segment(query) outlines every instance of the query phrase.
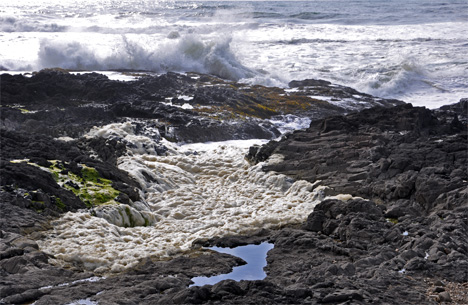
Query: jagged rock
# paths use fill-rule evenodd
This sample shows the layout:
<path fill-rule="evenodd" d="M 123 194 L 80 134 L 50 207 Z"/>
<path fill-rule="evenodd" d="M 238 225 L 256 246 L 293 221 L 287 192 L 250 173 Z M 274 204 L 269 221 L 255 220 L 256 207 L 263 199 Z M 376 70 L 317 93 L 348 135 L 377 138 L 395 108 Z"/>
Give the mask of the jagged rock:
<path fill-rule="evenodd" d="M 452 299 L 449 292 L 445 291 L 440 293 L 439 292 L 438 298 L 439 296 L 439 302 L 448 302 L 448 303 L 452 302 Z"/>
<path fill-rule="evenodd" d="M 130 82 L 113 81 L 103 75 L 92 73 L 74 75 L 62 71 L 49 69 L 38 72 L 31 77 L 25 77 L 21 75 L 2 75 L 2 110 L 4 115 L 0 126 L 8 130 L 19 130 L 45 134 L 55 137 L 66 136 L 76 138 L 82 135 L 94 126 L 117 122 L 130 118 L 145 120 L 151 119 L 164 136 L 180 141 L 215 141 L 232 139 L 269 138 L 278 135 L 278 130 L 263 120 L 280 115 L 293 114 L 318 118 L 350 111 L 347 102 L 338 107 L 323 100 L 309 98 L 305 92 L 287 92 L 279 88 L 270 88 L 259 86 L 248 86 L 205 75 L 168 73 L 160 76 L 146 76 Z M 359 109 L 379 105 L 392 106 L 403 102 L 392 100 L 384 100 L 365 95 L 365 99 L 354 98 Z M 348 98 L 357 92 L 345 87 L 332 87 L 327 83 L 319 81 L 319 85 L 327 87 L 325 96 L 333 95 Z M 168 127 L 173 129 L 171 136 L 166 134 Z M 188 101 L 179 97 L 181 96 L 189 96 Z"/>
<path fill-rule="evenodd" d="M 463 206 L 467 199 L 466 195 L 463 191 L 467 175 L 458 170 L 467 162 L 466 152 L 467 148 L 466 126 L 454 126 L 441 119 L 448 114 L 405 105 L 389 109 L 377 108 L 342 117 L 335 117 L 313 122 L 307 131 L 299 131 L 278 142 L 271 142 L 261 148 L 252 149 L 247 157 L 253 162 L 260 162 L 275 154 L 283 155 L 285 160 L 263 167 L 267 171 L 272 170 L 310 181 L 322 180 L 323 185 L 328 186 L 327 194 L 348 193 L 390 203 L 405 201 L 408 205 L 393 206 L 388 212 L 390 217 L 395 217 L 404 213 L 434 213 L 437 209 L 453 208 L 457 206 Z M 463 112 L 457 116 L 467 116 Z"/>
<path fill-rule="evenodd" d="M 345 290 L 336 291 L 324 297 L 322 300 L 323 303 L 328 303 L 343 302 L 353 300 L 358 300 L 356 301 L 363 300 L 363 298 L 362 293 L 358 291 L 343 289 Z"/>
<path fill-rule="evenodd" d="M 427 284 L 421 278 L 432 277 L 461 282 L 467 281 L 468 255 L 466 170 L 466 100 L 433 111 L 404 104 L 400 101 L 381 99 L 321 80 L 293 81 L 288 90 L 228 82 L 208 75 L 167 73 L 159 76 L 147 76 L 132 82 L 113 81 L 97 73 L 75 75 L 58 70 L 43 70 L 30 77 L 2 75 L 0 190 L 0 303 L 68 304 L 80 300 L 96 301 L 100 304 L 168 304 L 172 303 L 243 304 L 314 304 L 352 302 L 357 304 L 406 302 L 416 304 L 430 303 L 426 296 Z M 87 208 L 89 212 L 122 226 L 148 225 L 157 220 L 145 218 L 146 205 L 140 197 L 137 183 L 117 167 L 119 157 L 139 149 L 159 155 L 169 152 L 162 140 L 189 142 L 257 138 L 270 139 L 279 135 L 277 128 L 269 119 L 288 114 L 311 118 L 312 122 L 308 130 L 288 135 L 281 141 L 250 149 L 249 158 L 253 163 L 264 161 L 274 154 L 284 155 L 283 160 L 264 168 L 311 181 L 322 180 L 324 196 L 349 194 L 367 199 L 352 198 L 347 201 L 332 199 L 320 203 L 302 225 L 271 230 L 260 230 L 248 236 L 229 236 L 195 241 L 192 252 L 162 262 L 144 258 L 135 268 L 108 278 L 94 278 L 76 265 L 66 270 L 50 263 L 53 258 L 38 249 L 35 239 L 42 239 L 42 230 L 50 227 L 50 221 L 64 212 Z M 201 252 L 200 246 L 236 246 L 265 241 L 276 244 L 267 255 L 266 280 L 236 282 L 231 280 L 201 287 L 188 287 L 193 277 L 226 273 L 245 262 L 231 255 Z M 108 179 L 120 205 L 90 208 L 79 195 L 80 184 L 71 177 L 83 177 L 83 166 L 91 167 L 99 179 Z M 93 128 L 111 124 L 126 124 L 132 136 L 145 136 L 155 143 L 149 147 L 135 147 L 121 135 L 81 137 Z M 67 177 L 64 181 L 57 180 L 58 173 Z M 449 299 L 441 291 L 439 301 Z M 383 107 L 363 111 L 370 106 Z M 341 114 L 364 110 L 347 116 Z"/>
<path fill-rule="evenodd" d="M 466 193 L 466 173 L 462 173 L 457 169 L 466 165 L 467 138 L 465 126 L 457 122 L 466 122 L 466 110 L 463 101 L 458 104 L 432 111 L 407 105 L 385 110 L 373 109 L 343 117 L 337 117 L 313 122 L 308 130 L 295 133 L 278 142 L 271 142 L 260 148 L 251 148 L 248 157 L 254 162 L 261 162 L 278 153 L 283 156 L 282 161 L 266 165 L 263 170 L 272 170 L 310 181 L 320 180 L 332 189 L 326 190 L 327 194 L 349 193 L 359 196 L 374 198 L 379 204 L 364 201 L 356 206 L 354 199 L 345 203 L 340 201 L 325 201 L 318 205 L 302 227 L 311 233 L 281 234 L 275 242 L 275 249 L 269 252 L 269 278 L 275 278 L 274 274 L 280 270 L 282 275 L 281 285 L 288 285 L 293 278 L 304 278 L 304 268 L 287 262 L 287 258 L 279 258 L 286 255 L 299 261 L 302 266 L 310 264 L 313 274 L 324 274 L 328 278 L 342 274 L 359 274 L 360 280 L 369 276 L 378 282 L 391 281 L 387 273 L 382 273 L 382 268 L 415 276 L 437 276 L 455 281 L 466 282 L 468 274 L 456 271 L 465 268 L 468 253 L 463 245 L 467 242 L 467 226 L 458 221 L 466 218 L 468 207 Z M 342 259 L 331 253 L 345 253 L 353 258 L 355 271 L 344 273 Z M 302 240 L 309 240 L 309 244 L 328 252 L 314 255 L 303 247 L 296 249 Z M 334 264 L 324 263 L 319 265 L 313 262 L 314 257 L 323 262 L 329 254 Z M 424 299 L 420 289 L 414 296 L 414 302 Z M 306 283 L 312 285 L 321 278 L 313 279 L 307 278 Z M 353 278 L 353 287 L 359 286 L 359 280 Z M 300 248 L 308 256 L 301 256 Z M 385 296 L 380 292 L 380 303 Z"/>

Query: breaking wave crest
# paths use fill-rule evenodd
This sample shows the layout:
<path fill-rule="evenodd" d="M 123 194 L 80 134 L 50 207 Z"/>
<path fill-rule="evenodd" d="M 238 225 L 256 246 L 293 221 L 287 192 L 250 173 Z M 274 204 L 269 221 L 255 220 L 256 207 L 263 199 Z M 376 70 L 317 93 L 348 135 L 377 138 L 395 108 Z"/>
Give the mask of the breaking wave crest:
<path fill-rule="evenodd" d="M 69 28 L 66 26 L 61 26 L 54 23 L 46 23 L 44 24 L 40 22 L 36 21 L 32 21 L 28 19 L 20 19 L 10 16 L 6 16 L 4 17 L 0 17 L 0 32 L 5 32 L 9 33 L 18 32 L 64 32 Z"/>
<path fill-rule="evenodd" d="M 410 57 L 402 59 L 399 63 L 380 68 L 380 71 L 375 71 L 375 73 L 369 75 L 367 86 L 369 86 L 368 91 L 381 96 L 388 96 L 393 94 L 407 92 L 415 87 L 419 87 L 424 80 L 429 77 L 429 72 L 424 67 L 424 65 L 420 64 L 417 59 Z"/>
<path fill-rule="evenodd" d="M 169 71 L 209 73 L 226 79 L 237 80 L 254 76 L 254 72 L 240 63 L 230 48 L 231 37 L 227 36 L 207 41 L 196 35 L 187 35 L 180 37 L 168 39 L 161 42 L 148 41 L 134 41 L 124 36 L 114 44 L 112 50 L 105 50 L 95 46 L 76 41 L 70 41 L 66 42 L 47 39 L 43 39 L 40 43 L 40 48 L 38 56 L 38 69 L 57 67 L 74 70 L 95 70 L 99 71 L 110 70 L 141 70 L 161 73 Z"/>

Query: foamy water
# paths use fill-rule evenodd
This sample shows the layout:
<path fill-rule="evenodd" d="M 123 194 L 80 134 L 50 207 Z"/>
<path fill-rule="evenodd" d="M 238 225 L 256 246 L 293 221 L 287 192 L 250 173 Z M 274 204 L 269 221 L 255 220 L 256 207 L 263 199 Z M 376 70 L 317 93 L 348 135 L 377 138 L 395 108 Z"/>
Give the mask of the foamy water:
<path fill-rule="evenodd" d="M 118 160 L 119 167 L 129 173 L 140 185 L 143 202 L 136 202 L 131 207 L 124 205 L 96 208 L 95 213 L 102 217 L 94 217 L 87 211 L 68 213 L 52 223 L 54 228 L 46 233 L 46 238 L 38 242 L 42 250 L 57 257 L 56 263 L 65 266 L 78 264 L 89 270 L 99 273 L 120 272 L 135 265 L 144 257 L 165 258 L 189 251 L 196 239 L 235 234 L 245 234 L 261 228 L 271 228 L 304 221 L 313 208 L 323 197 L 323 188 L 305 181 L 294 181 L 287 177 L 273 172 L 266 173 L 261 170 L 262 164 L 252 166 L 243 158 L 251 145 L 265 143 L 265 140 L 251 140 L 193 144 L 181 146 L 164 142 L 170 148 L 166 156 L 157 156 L 148 144 L 149 139 L 143 136 L 135 136 L 130 123 L 106 125 L 88 132 L 89 137 L 99 136 L 124 138 L 132 149 Z M 152 220 L 145 225 L 128 228 L 116 225 L 121 217 L 118 212 L 127 209 L 135 217 L 143 216 Z"/>
<path fill-rule="evenodd" d="M 468 3 L 464 0 L 442 1 L 422 0 L 414 1 L 392 0 L 347 1 L 337 0 L 309 1 L 165 1 L 131 0 L 84 1 L 66 0 L 58 2 L 50 0 L 3 0 L 0 4 L 0 70 L 27 71 L 50 67 L 58 67 L 70 69 L 107 71 L 120 69 L 147 70 L 157 72 L 176 71 L 183 72 L 192 71 L 215 74 L 225 78 L 240 80 L 250 83 L 284 86 L 293 79 L 318 78 L 349 86 L 378 96 L 396 98 L 432 108 L 455 102 L 467 95 L 468 73 Z"/>

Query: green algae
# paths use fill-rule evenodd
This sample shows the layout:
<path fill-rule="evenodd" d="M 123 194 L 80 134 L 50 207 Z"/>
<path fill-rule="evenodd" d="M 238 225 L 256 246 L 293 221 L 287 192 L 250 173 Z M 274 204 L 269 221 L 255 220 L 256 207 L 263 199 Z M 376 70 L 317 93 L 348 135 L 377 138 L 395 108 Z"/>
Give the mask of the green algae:
<path fill-rule="evenodd" d="M 42 213 L 44 210 L 45 206 L 45 202 L 40 200 L 31 200 L 31 208 L 37 212 L 38 213 Z"/>
<path fill-rule="evenodd" d="M 252 118 L 268 119 L 274 116 L 290 113 L 299 113 L 323 107 L 327 108 L 332 107 L 328 102 L 310 97 L 305 95 L 297 94 L 288 94 L 283 88 L 273 88 L 257 85 L 244 88 L 236 87 L 232 84 L 228 84 L 228 87 L 236 88 L 240 93 L 240 98 L 229 103 L 207 106 L 196 104 L 193 110 L 200 115 L 204 115 L 216 119 L 227 119 Z"/>
<path fill-rule="evenodd" d="M 129 219 L 130 223 L 130 227 L 135 227 L 135 221 L 131 212 L 129 208 L 130 207 L 125 207 L 125 211 Z"/>
<path fill-rule="evenodd" d="M 2 107 L 6 107 L 14 109 L 20 110 L 22 114 L 33 113 L 33 111 L 31 111 L 25 108 L 25 106 L 17 104 L 13 104 L 15 105 L 2 105 Z"/>
<path fill-rule="evenodd" d="M 112 181 L 101 177 L 98 171 L 94 168 L 83 164 L 79 164 L 81 169 L 80 176 L 66 169 L 66 165 L 63 161 L 57 160 L 48 160 L 52 166 L 46 167 L 30 162 L 26 159 L 22 160 L 12 160 L 11 163 L 27 162 L 27 164 L 38 167 L 51 173 L 57 184 L 66 189 L 71 191 L 85 203 L 87 207 L 92 207 L 102 205 L 118 204 L 114 199 L 119 196 L 120 192 L 112 187 Z M 59 198 L 55 198 L 55 203 L 59 209 L 63 209 L 66 207 L 62 200 Z"/>
<path fill-rule="evenodd" d="M 85 203 L 89 207 L 108 204 L 116 204 L 115 198 L 121 193 L 112 187 L 112 181 L 101 177 L 96 169 L 82 164 L 81 167 L 81 177 L 68 171 L 66 174 L 63 174 L 64 171 L 59 168 L 61 172 L 54 171 L 58 174 L 58 184 L 71 191 Z"/>
<path fill-rule="evenodd" d="M 55 198 L 55 204 L 57 207 L 58 208 L 63 211 L 64 209 L 65 211 L 66 206 L 60 198 L 56 197 Z"/>

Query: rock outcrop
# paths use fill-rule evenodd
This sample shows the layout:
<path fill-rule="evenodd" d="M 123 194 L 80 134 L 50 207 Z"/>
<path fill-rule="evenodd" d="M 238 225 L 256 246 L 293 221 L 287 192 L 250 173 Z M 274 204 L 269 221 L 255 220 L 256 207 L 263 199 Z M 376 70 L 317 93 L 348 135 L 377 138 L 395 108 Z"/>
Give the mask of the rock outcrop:
<path fill-rule="evenodd" d="M 130 82 L 110 80 L 104 75 L 93 73 L 74 75 L 62 70 L 48 70 L 38 72 L 29 77 L 21 75 L 2 75 L 2 128 L 43 134 L 55 137 L 65 136 L 75 138 L 81 136 L 94 126 L 98 126 L 129 119 L 149 120 L 164 137 L 183 142 L 217 141 L 235 139 L 262 138 L 268 139 L 279 135 L 278 130 L 270 123 L 264 120 L 277 116 L 293 114 L 305 117 L 322 118 L 331 115 L 341 114 L 357 108 L 349 106 L 354 103 L 359 105 L 358 109 L 368 108 L 376 105 L 391 106 L 403 103 L 396 100 L 384 100 L 363 94 L 359 95 L 351 88 L 333 86 L 325 82 L 321 92 L 313 91 L 321 88 L 308 86 L 307 82 L 291 92 L 283 89 L 258 86 L 251 86 L 227 81 L 211 76 L 192 73 L 184 74 L 169 73 L 159 76 L 146 76 Z M 325 100 L 330 96 L 334 97 L 334 104 Z M 314 94 L 314 98 L 307 96 Z"/>
<path fill-rule="evenodd" d="M 399 101 L 381 99 L 321 80 L 291 81 L 289 90 L 228 82 L 208 75 L 170 73 L 159 76 L 146 76 L 132 82 L 113 81 L 97 73 L 76 75 L 57 70 L 44 70 L 29 77 L 1 75 L 0 246 L 0 304 L 65 304 L 82 300 L 104 304 L 338 304 L 346 303 L 359 304 L 435 304 L 435 300 L 448 301 L 452 296 L 437 283 L 466 283 L 468 279 L 467 104 L 466 100 L 434 111 L 405 104 Z M 117 166 L 119 157 L 139 149 L 162 155 L 168 151 L 165 140 L 188 142 L 259 138 L 270 139 L 280 135 L 275 120 L 287 115 L 313 119 L 310 127 L 259 147 L 251 147 L 248 157 L 252 163 L 267 161 L 263 169 L 314 182 L 320 179 L 325 200 L 313 210 L 304 224 L 269 230 L 261 230 L 248 236 L 230 236 L 197 241 L 190 252 L 166 261 L 145 258 L 133 269 L 106 278 L 87 272 L 78 264 L 65 269 L 55 263 L 56 258 L 41 251 L 36 241 L 43 239 L 43 230 L 51 229 L 51 220 L 65 213 L 83 210 L 122 227 L 152 225 L 138 183 Z M 229 280 L 201 287 L 188 287 L 193 277 L 226 273 L 245 262 L 233 256 L 202 250 L 200 246 L 237 246 L 265 241 L 273 242 L 275 246 L 268 254 L 265 280 L 236 282 Z M 134 147 L 117 133 L 106 137 L 87 137 L 94 127 L 113 123 L 126 124 L 132 135 L 150 137 L 153 142 L 150 146 Z M 434 298 L 426 292 L 434 285 L 438 287 Z M 107 208 L 118 204 L 119 209 Z"/>
<path fill-rule="evenodd" d="M 390 205 L 386 215 L 391 218 L 397 218 L 404 215 L 431 215 L 443 209 L 452 210 L 463 205 L 466 201 L 466 166 L 467 162 L 466 111 L 431 111 L 424 108 L 404 105 L 389 109 L 375 108 L 344 116 L 336 116 L 313 122 L 307 130 L 295 132 L 277 143 L 273 141 L 262 147 L 251 148 L 248 158 L 255 162 L 267 160 L 271 155 L 282 155 L 282 161 L 264 166 L 264 170 L 271 170 L 287 174 L 293 177 L 313 182 L 320 180 L 322 185 L 327 186 L 326 195 L 350 194 L 374 200 L 379 203 L 396 204 L 394 208 Z"/>

